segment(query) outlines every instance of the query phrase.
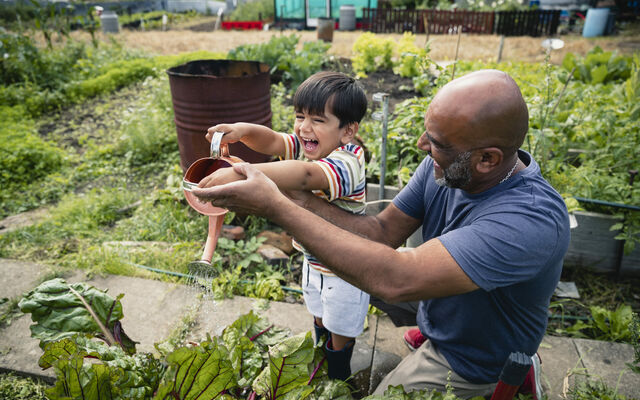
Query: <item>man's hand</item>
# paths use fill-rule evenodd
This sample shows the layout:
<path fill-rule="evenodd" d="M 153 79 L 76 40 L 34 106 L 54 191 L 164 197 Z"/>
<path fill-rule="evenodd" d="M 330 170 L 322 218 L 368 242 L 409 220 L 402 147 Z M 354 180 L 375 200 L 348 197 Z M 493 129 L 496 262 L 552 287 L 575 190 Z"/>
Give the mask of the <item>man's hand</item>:
<path fill-rule="evenodd" d="M 268 217 L 272 217 L 278 209 L 281 209 L 283 204 L 289 201 L 278 189 L 274 182 L 267 177 L 253 166 L 247 163 L 237 163 L 232 166 L 234 172 L 247 179 L 241 180 L 218 186 L 203 188 L 193 188 L 192 193 L 198 197 L 201 201 L 209 201 L 215 206 L 226 208 L 241 213 Z"/>
<path fill-rule="evenodd" d="M 200 181 L 198 185 L 199 188 L 206 188 L 221 185 L 240 180 L 244 180 L 245 176 L 238 173 L 233 170 L 233 168 L 220 168 L 211 174 L 207 176 Z"/>

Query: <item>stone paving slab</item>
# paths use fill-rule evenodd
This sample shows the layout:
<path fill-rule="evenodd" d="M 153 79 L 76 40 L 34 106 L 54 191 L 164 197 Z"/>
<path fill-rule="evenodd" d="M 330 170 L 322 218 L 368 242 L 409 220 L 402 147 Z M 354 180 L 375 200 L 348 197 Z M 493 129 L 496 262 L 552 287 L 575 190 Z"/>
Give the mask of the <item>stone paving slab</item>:
<path fill-rule="evenodd" d="M 568 383 L 573 384 L 574 377 L 571 372 L 585 367 L 584 366 L 574 343 L 571 338 L 551 336 L 546 335 L 543 339 L 538 351 L 541 361 L 541 378 L 544 390 L 549 399 L 557 399 L 562 398 L 563 389 L 565 382 L 565 378 L 569 380 Z"/>
<path fill-rule="evenodd" d="M 29 327 L 32 323 L 30 315 L 24 315 L 19 318 L 13 320 L 9 326 L 0 330 L 0 371 L 11 371 L 23 375 L 31 376 L 40 378 L 51 383 L 55 381 L 55 374 L 52 369 L 46 370 L 42 370 L 38 365 L 38 361 L 43 353 L 39 346 L 39 340 L 31 338 Z"/>
<path fill-rule="evenodd" d="M 121 293 L 125 294 L 121 300 L 124 317 L 121 321 L 125 331 L 132 340 L 139 342 L 136 347 L 138 352 L 155 352 L 154 343 L 166 340 L 174 328 L 180 325 L 183 316 L 189 313 L 190 309 L 198 304 L 197 294 L 184 285 L 139 278 L 114 275 L 110 275 L 106 277 L 96 277 L 85 282 L 103 290 L 107 289 L 110 296 L 115 297 Z"/>
<path fill-rule="evenodd" d="M 50 268 L 42 265 L 16 260 L 12 260 L 2 259 L 0 265 L 0 297 L 7 298 L 14 298 L 22 295 L 35 287 L 51 272 Z"/>
<path fill-rule="evenodd" d="M 102 289 L 108 289 L 112 297 L 124 292 L 122 300 L 124 311 L 123 327 L 132 339 L 141 342 L 138 346 L 139 351 L 154 351 L 154 343 L 165 340 L 175 328 L 181 326 L 183 317 L 195 311 L 195 326 L 188 335 L 191 340 L 201 340 L 207 332 L 217 336 L 224 327 L 242 315 L 254 309 L 274 324 L 289 328 L 293 334 L 309 331 L 313 323 L 304 305 L 275 302 L 238 297 L 217 302 L 203 297 L 199 289 L 172 283 L 129 277 L 117 276 L 95 277 L 87 281 L 81 272 L 67 279 L 68 282 L 84 281 Z M 565 378 L 574 379 L 576 371 L 588 372 L 595 377 L 600 377 L 611 387 L 616 387 L 619 378 L 619 392 L 633 398 L 640 398 L 640 376 L 629 371 L 624 364 L 633 360 L 633 348 L 629 345 L 589 340 L 546 336 L 539 350 L 542 360 L 542 375 L 549 399 L 560 399 Z M 402 335 L 408 327 L 395 327 L 387 316 L 369 316 L 369 328 L 358 338 L 352 362 L 352 371 L 363 371 L 362 377 L 369 380 L 370 387 L 375 388 L 383 376 L 410 352 L 403 342 Z M 0 329 L 0 370 L 10 370 L 52 379 L 53 373 L 49 371 L 41 371 L 37 364 L 41 352 L 37 340 L 31 339 L 29 328 L 32 320 L 26 315 L 12 321 L 10 325 Z M 0 291 L 3 297 L 16 297 L 38 285 L 50 269 L 36 264 L 0 259 Z M 627 370 L 620 378 L 620 372 Z"/>
<path fill-rule="evenodd" d="M 573 339 L 584 366 L 593 379 L 601 379 L 611 388 L 617 388 L 619 393 L 631 398 L 640 399 L 640 374 L 634 373 L 626 367 L 626 363 L 632 363 L 634 356 L 633 346 L 626 344 L 616 343 L 584 339 Z"/>

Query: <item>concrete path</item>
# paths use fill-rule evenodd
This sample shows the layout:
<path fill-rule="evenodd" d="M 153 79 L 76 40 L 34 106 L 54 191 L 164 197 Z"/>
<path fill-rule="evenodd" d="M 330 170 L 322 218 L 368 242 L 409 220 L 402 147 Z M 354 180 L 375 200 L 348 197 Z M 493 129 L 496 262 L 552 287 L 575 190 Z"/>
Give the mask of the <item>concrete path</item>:
<path fill-rule="evenodd" d="M 178 330 L 187 330 L 187 340 L 199 341 L 208 334 L 218 335 L 226 325 L 253 309 L 273 323 L 290 329 L 293 334 L 310 330 L 311 319 L 304 305 L 265 301 L 241 297 L 219 301 L 214 301 L 197 289 L 183 285 L 131 277 L 113 276 L 86 278 L 83 273 L 78 272 L 64 278 L 71 282 L 83 281 L 108 291 L 113 297 L 123 292 L 122 302 L 125 316 L 122 322 L 124 329 L 131 338 L 139 342 L 138 351 L 155 352 L 154 344 L 164 341 Z M 542 361 L 542 378 L 549 399 L 562 399 L 563 387 L 578 377 L 588 374 L 603 381 L 611 387 L 618 387 L 619 392 L 631 398 L 640 398 L 640 375 L 632 373 L 624 364 L 633 361 L 633 348 L 629 345 L 587 340 L 546 336 L 539 351 Z M 368 329 L 358 338 L 351 369 L 358 372 L 356 383 L 364 393 L 378 384 L 383 376 L 409 353 L 401 337 L 406 328 L 396 328 L 386 316 L 370 316 Z M 41 352 L 37 340 L 31 339 L 29 328 L 31 321 L 29 315 L 19 315 L 7 326 L 0 329 L 0 370 L 8 370 L 27 375 L 42 377 L 50 381 L 54 379 L 52 371 L 42 371 L 37 365 Z M 47 267 L 31 263 L 0 259 L 0 292 L 3 298 L 17 298 L 51 276 L 52 271 Z"/>

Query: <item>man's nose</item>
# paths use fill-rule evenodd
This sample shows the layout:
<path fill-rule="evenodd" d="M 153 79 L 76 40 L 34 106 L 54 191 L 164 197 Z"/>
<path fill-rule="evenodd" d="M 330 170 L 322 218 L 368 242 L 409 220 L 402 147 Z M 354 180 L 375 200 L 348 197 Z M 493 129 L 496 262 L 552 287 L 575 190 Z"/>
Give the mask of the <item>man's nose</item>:
<path fill-rule="evenodd" d="M 431 151 L 430 142 L 425 131 L 419 138 L 417 143 L 417 147 L 421 150 L 426 151 L 424 152 L 429 152 Z"/>

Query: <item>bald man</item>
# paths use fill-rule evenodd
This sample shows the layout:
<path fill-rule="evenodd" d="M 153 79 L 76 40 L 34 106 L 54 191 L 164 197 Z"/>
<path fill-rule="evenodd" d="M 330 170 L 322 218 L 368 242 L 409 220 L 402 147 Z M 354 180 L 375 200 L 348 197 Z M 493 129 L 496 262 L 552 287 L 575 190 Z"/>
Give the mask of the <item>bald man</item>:
<path fill-rule="evenodd" d="M 403 385 L 405 390 L 432 389 L 444 391 L 448 382 L 459 397 L 486 396 L 492 393 L 503 365 L 511 352 L 519 351 L 534 357 L 545 331 L 549 301 L 560 277 L 563 258 L 569 243 L 569 218 L 563 199 L 541 176 L 539 167 L 529 154 L 520 149 L 528 129 L 528 111 L 517 84 L 504 72 L 484 69 L 459 78 L 442 87 L 429 106 L 425 116 L 425 131 L 418 140 L 418 147 L 427 154 L 407 185 L 386 209 L 376 216 L 358 216 L 346 213 L 311 195 L 296 193 L 286 197 L 262 174 L 247 164 L 233 166 L 248 179 L 226 185 L 193 191 L 202 199 L 233 210 L 267 217 L 284 228 L 343 279 L 390 304 L 417 301 L 417 324 L 425 341 L 414 353 L 404 359 L 380 384 L 375 393 L 381 395 L 389 385 Z M 414 249 L 400 252 L 395 250 L 421 225 L 424 244 Z"/>

